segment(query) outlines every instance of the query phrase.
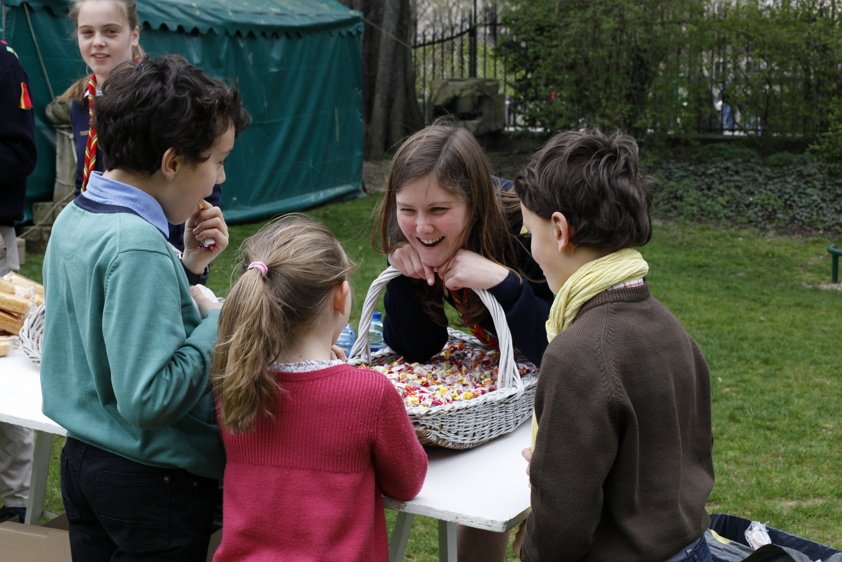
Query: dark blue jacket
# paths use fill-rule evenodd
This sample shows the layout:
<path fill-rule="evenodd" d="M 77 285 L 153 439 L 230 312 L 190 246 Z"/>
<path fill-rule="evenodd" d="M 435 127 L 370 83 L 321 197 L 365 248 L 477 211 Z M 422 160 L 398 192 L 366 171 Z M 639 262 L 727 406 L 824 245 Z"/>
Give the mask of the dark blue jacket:
<path fill-rule="evenodd" d="M 34 138 L 34 114 L 32 109 L 21 109 L 22 84 L 29 88 L 28 77 L 16 54 L 4 42 L 0 41 L 0 225 L 11 226 L 18 220 L 22 220 L 26 187 L 26 178 L 31 174 L 35 167 L 37 156 Z"/>
<path fill-rule="evenodd" d="M 519 278 L 511 271 L 505 280 L 490 290 L 505 312 L 514 347 L 535 365 L 540 366 L 541 359 L 548 344 L 545 325 L 554 296 L 544 279 L 543 273 L 529 252 L 530 237 L 512 233 L 517 239 L 514 244 L 517 252 L 517 265 L 532 281 Z M 389 281 L 384 297 L 385 316 L 384 323 L 384 340 L 395 351 L 409 361 L 425 361 L 442 350 L 448 339 L 446 327 L 438 325 L 426 312 L 418 295 L 427 282 L 402 276 Z M 496 334 L 491 318 L 488 313 L 481 322 L 482 326 L 492 334 Z"/>

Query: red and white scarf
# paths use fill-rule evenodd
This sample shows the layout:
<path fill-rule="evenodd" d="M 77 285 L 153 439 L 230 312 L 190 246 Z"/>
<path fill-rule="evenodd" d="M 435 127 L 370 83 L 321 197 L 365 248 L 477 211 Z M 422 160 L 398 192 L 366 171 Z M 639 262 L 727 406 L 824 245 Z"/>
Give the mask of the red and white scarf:
<path fill-rule="evenodd" d="M 86 143 L 84 159 L 83 173 L 81 191 L 85 191 L 89 178 L 95 167 L 97 151 L 97 135 L 94 123 L 94 105 L 97 92 L 97 80 L 95 74 L 91 74 L 86 87 L 85 96 L 88 102 L 89 116 L 89 130 Z"/>

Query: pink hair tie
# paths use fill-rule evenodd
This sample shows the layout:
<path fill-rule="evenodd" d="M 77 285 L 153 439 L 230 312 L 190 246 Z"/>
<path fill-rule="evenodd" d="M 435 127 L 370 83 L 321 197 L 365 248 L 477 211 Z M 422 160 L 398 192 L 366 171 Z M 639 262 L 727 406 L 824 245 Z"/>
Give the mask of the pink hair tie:
<path fill-rule="evenodd" d="M 262 277 L 266 277 L 268 273 L 268 267 L 264 262 L 260 261 L 253 261 L 248 265 L 247 270 L 256 269 L 261 273 Z"/>

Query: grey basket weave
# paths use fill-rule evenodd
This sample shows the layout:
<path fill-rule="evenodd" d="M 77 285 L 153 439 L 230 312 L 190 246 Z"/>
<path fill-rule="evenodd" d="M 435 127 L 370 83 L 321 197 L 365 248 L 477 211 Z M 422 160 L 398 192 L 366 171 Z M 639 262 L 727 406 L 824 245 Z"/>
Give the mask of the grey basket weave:
<path fill-rule="evenodd" d="M 41 356 L 41 344 L 44 327 L 44 322 L 45 306 L 42 304 L 35 306 L 31 306 L 25 317 L 23 325 L 19 333 L 19 337 L 21 348 L 25 355 L 36 364 L 40 364 Z"/>
<path fill-rule="evenodd" d="M 476 398 L 428 408 L 408 407 L 407 411 L 421 443 L 435 445 L 451 449 L 469 449 L 511 432 L 532 416 L 538 373 L 523 378 L 519 375 L 510 333 L 504 312 L 494 297 L 486 290 L 475 290 L 491 314 L 497 334 L 500 351 L 500 364 L 497 371 L 497 389 Z M 390 266 L 372 282 L 365 299 L 358 328 L 358 338 L 351 351 L 349 361 L 356 364 L 387 365 L 400 357 L 388 347 L 373 354 L 369 351 L 368 334 L 375 303 L 389 281 L 402 273 Z M 449 338 L 461 341 L 472 347 L 485 348 L 476 337 L 448 328 Z"/>

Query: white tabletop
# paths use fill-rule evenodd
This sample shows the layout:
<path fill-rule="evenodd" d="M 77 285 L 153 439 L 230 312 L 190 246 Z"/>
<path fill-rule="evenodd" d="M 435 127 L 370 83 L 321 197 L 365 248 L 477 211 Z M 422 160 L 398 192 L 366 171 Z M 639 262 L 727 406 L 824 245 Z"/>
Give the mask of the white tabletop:
<path fill-rule="evenodd" d="M 464 451 L 455 451 L 437 448 L 429 448 L 430 462 L 425 482 L 419 495 L 409 502 L 401 502 L 388 498 L 384 499 L 387 508 L 492 531 L 501 532 L 512 528 L 526 517 L 530 502 L 529 482 L 526 473 L 527 464 L 521 455 L 521 450 L 529 446 L 530 434 L 530 423 L 526 422 L 513 432 L 476 448 Z"/>
<path fill-rule="evenodd" d="M 66 430 L 42 414 L 42 400 L 39 367 L 33 362 L 19 349 L 13 347 L 7 356 L 0 357 L 0 421 L 58 435 L 66 435 Z"/>
<path fill-rule="evenodd" d="M 430 462 L 425 482 L 418 496 L 409 502 L 402 502 L 384 497 L 386 508 L 409 514 L 425 516 L 445 521 L 498 532 L 509 530 L 526 517 L 530 501 L 529 483 L 526 473 L 526 462 L 521 455 L 521 450 L 529 445 L 530 425 L 527 421 L 513 432 L 474 449 L 457 451 L 432 447 L 428 449 Z M 66 435 L 64 429 L 41 413 L 41 392 L 39 367 L 19 349 L 13 349 L 6 357 L 0 357 L 0 421 L 22 426 L 55 435 Z M 46 472 L 39 478 L 46 484 Z M 49 453 L 47 447 L 44 463 Z"/>

